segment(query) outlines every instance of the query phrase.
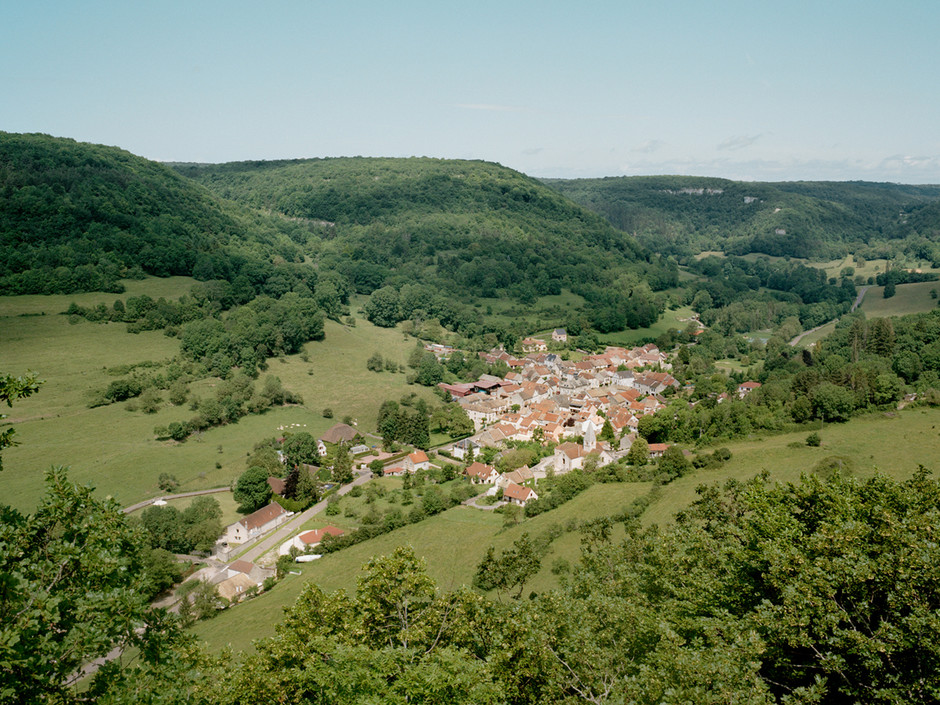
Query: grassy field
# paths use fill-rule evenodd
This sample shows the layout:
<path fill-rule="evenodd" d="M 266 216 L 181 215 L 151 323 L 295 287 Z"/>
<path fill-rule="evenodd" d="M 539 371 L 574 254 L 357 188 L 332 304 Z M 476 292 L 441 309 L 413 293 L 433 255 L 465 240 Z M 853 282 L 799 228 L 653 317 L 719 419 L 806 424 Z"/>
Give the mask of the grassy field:
<path fill-rule="evenodd" d="M 867 318 L 897 316 L 928 311 L 937 307 L 939 301 L 930 295 L 931 289 L 940 292 L 940 281 L 896 285 L 896 295 L 886 300 L 883 295 L 884 287 L 873 287 L 868 290 L 860 308 L 865 313 Z"/>
<path fill-rule="evenodd" d="M 595 485 L 562 507 L 505 530 L 502 514 L 459 506 L 415 525 L 410 525 L 307 564 L 297 564 L 296 569 L 302 575 L 289 575 L 271 592 L 194 627 L 192 631 L 214 651 L 230 646 L 236 650 L 250 649 L 252 639 L 272 635 L 285 607 L 291 605 L 299 594 L 305 581 L 313 581 L 326 591 L 341 589 L 353 592 L 363 565 L 374 555 L 385 555 L 402 545 L 410 545 L 427 561 L 429 573 L 442 590 L 448 591 L 471 583 L 476 567 L 491 544 L 499 551 L 506 549 L 526 531 L 533 537 L 546 531 L 554 522 L 564 526 L 569 520 L 582 520 L 622 511 L 633 499 L 650 491 L 649 483 Z M 574 532 L 565 534 L 553 543 L 540 571 L 526 586 L 526 592 L 545 590 L 557 585 L 557 577 L 551 573 L 551 563 L 559 557 L 575 562 L 579 554 L 580 534 Z M 334 525 L 341 526 L 339 517 L 328 517 Z"/>
<path fill-rule="evenodd" d="M 562 507 L 506 529 L 501 515 L 459 506 L 416 525 L 412 525 L 297 568 L 301 575 L 290 575 L 270 593 L 193 628 L 196 635 L 215 651 L 229 645 L 238 650 L 250 648 L 251 639 L 270 635 L 284 608 L 294 602 L 304 581 L 312 580 L 328 591 L 342 588 L 353 592 L 362 566 L 374 555 L 385 555 L 399 545 L 410 545 L 427 560 L 429 572 L 443 590 L 469 583 L 489 544 L 503 551 L 524 532 L 537 537 L 555 524 L 564 526 L 570 521 L 616 514 L 650 489 L 649 483 L 596 485 Z M 793 482 L 826 457 L 842 457 L 860 478 L 879 471 L 899 479 L 908 478 L 920 464 L 940 470 L 940 410 L 915 408 L 891 414 L 872 414 L 841 425 L 828 425 L 818 431 L 823 439 L 820 447 L 807 447 L 804 441 L 810 430 L 726 444 L 734 456 L 721 468 L 697 471 L 662 488 L 659 499 L 642 516 L 646 525 L 670 523 L 677 512 L 695 500 L 698 485 L 748 479 L 766 469 L 776 481 Z M 561 558 L 574 564 L 580 553 L 580 534 L 568 531 L 553 542 L 539 572 L 526 587 L 526 592 L 547 590 L 558 584 L 551 565 Z M 400 481 L 383 480 L 391 491 Z M 317 526 L 327 523 L 324 516 Z"/>
<path fill-rule="evenodd" d="M 854 276 L 861 276 L 866 280 L 884 272 L 887 264 L 887 259 L 879 259 L 867 260 L 860 268 L 856 265 L 853 256 L 849 255 L 842 259 L 825 262 L 808 262 L 809 265 L 826 270 L 827 277 L 838 277 L 844 268 L 850 267 L 854 269 Z M 940 273 L 940 269 L 935 269 L 930 261 L 924 260 L 912 260 L 902 261 L 894 260 L 894 266 L 906 269 L 915 269 L 924 272 L 931 272 Z"/>
<path fill-rule="evenodd" d="M 688 306 L 672 310 L 667 310 L 656 323 L 649 327 L 615 333 L 598 335 L 598 340 L 603 344 L 629 347 L 637 344 L 646 339 L 654 339 L 671 329 L 684 330 L 688 324 L 688 320 L 695 312 Z"/>
<path fill-rule="evenodd" d="M 836 322 L 832 321 L 824 325 L 817 330 L 801 338 L 799 345 L 803 347 L 808 347 L 829 335 L 835 330 Z M 870 291 L 866 296 L 870 295 Z"/>
<path fill-rule="evenodd" d="M 354 328 L 326 321 L 326 340 L 307 344 L 303 354 L 271 360 L 268 373 L 279 376 L 286 388 L 303 396 L 303 405 L 272 409 L 263 415 L 243 417 L 237 424 L 211 429 L 181 444 L 154 440 L 153 428 L 192 417 L 190 408 L 165 405 L 155 414 L 127 410 L 125 402 L 89 409 L 86 403 L 93 392 L 102 390 L 116 378 L 107 369 L 146 362 L 165 363 L 178 354 L 178 340 L 156 331 L 129 335 L 124 324 L 69 323 L 69 317 L 58 315 L 73 300 L 83 305 L 112 301 L 119 296 L 99 293 L 70 296 L 0 297 L 0 370 L 16 375 L 31 370 L 46 381 L 38 394 L 18 402 L 8 413 L 21 445 L 4 451 L 4 479 L 0 500 L 22 510 L 31 510 L 41 494 L 45 470 L 54 465 L 71 466 L 70 477 L 126 505 L 160 494 L 156 481 L 162 471 L 177 475 L 182 491 L 229 485 L 244 469 L 244 458 L 257 441 L 279 434 L 278 427 L 296 423 L 316 436 L 349 414 L 364 431 L 373 431 L 379 406 L 386 399 L 397 399 L 413 391 L 430 400 L 436 399 L 428 388 L 406 385 L 405 374 L 367 371 L 366 360 L 376 351 L 404 363 L 415 342 L 397 330 L 378 328 L 361 319 Z M 190 279 L 129 281 L 127 295 L 180 296 L 193 283 Z M 195 395 L 210 395 L 217 380 L 206 380 L 193 384 Z M 333 419 L 321 416 L 325 406 L 333 409 Z"/>
<path fill-rule="evenodd" d="M 744 365 L 739 360 L 731 359 L 719 360 L 715 362 L 715 366 L 718 370 L 726 373 L 727 374 L 738 372 L 745 372 L 751 369 L 758 370 L 760 369 L 760 363 L 756 364 Z"/>
<path fill-rule="evenodd" d="M 732 478 L 742 480 L 752 477 L 757 473 L 767 469 L 773 479 L 786 482 L 798 481 L 801 473 L 808 472 L 822 459 L 835 456 L 850 459 L 855 474 L 864 477 L 879 471 L 899 479 L 909 477 L 921 464 L 940 473 L 940 409 L 915 408 L 897 412 L 890 416 L 880 413 L 857 418 L 845 424 L 830 424 L 817 431 L 823 440 L 819 447 L 805 446 L 805 439 L 812 431 L 808 430 L 758 439 L 725 444 L 733 453 L 732 459 L 721 468 L 700 471 L 677 480 L 663 488 L 662 498 L 649 508 L 643 518 L 647 524 L 669 522 L 677 511 L 695 499 L 695 489 L 698 485 Z"/>
<path fill-rule="evenodd" d="M 560 325 L 584 305 L 584 298 L 567 290 L 562 290 L 562 294 L 539 297 L 533 305 L 522 304 L 512 299 L 503 299 L 481 298 L 473 305 L 487 318 L 504 324 L 523 321 L 528 334 L 543 337 L 550 335 L 555 326 Z"/>
<path fill-rule="evenodd" d="M 172 277 L 164 278 L 148 277 L 141 280 L 122 280 L 126 291 L 120 294 L 96 292 L 62 295 L 42 295 L 0 296 L 0 316 L 5 318 L 26 315 L 54 315 L 65 311 L 71 302 L 87 307 L 92 307 L 98 303 L 104 303 L 109 306 L 117 299 L 127 300 L 131 296 L 148 295 L 156 300 L 161 297 L 174 300 L 187 293 L 197 280 L 187 277 Z"/>

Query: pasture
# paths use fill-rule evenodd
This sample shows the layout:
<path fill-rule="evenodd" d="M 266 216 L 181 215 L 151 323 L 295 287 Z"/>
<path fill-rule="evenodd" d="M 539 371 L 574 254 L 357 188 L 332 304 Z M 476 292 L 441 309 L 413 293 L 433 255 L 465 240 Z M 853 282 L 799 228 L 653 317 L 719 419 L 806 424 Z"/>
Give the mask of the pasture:
<path fill-rule="evenodd" d="M 667 309 L 657 322 L 648 327 L 606 334 L 598 334 L 598 340 L 603 345 L 631 347 L 650 339 L 654 340 L 671 329 L 683 330 L 687 327 L 689 319 L 695 313 L 691 307 L 685 306 L 675 309 Z"/>
<path fill-rule="evenodd" d="M 275 625 L 281 618 L 284 609 L 295 601 L 306 581 L 312 581 L 328 592 L 339 589 L 354 593 L 362 567 L 373 555 L 385 555 L 402 545 L 411 545 L 418 555 L 427 561 L 428 571 L 441 590 L 450 591 L 471 583 L 477 566 L 491 544 L 498 552 L 509 548 L 525 531 L 534 538 L 556 523 L 563 526 L 570 522 L 599 517 L 623 511 L 635 498 L 648 493 L 649 483 L 594 485 L 577 497 L 558 508 L 510 528 L 503 528 L 503 517 L 500 513 L 458 506 L 416 524 L 409 525 L 306 564 L 295 564 L 294 571 L 301 575 L 289 575 L 270 592 L 193 627 L 192 632 L 215 652 L 229 646 L 237 651 L 250 649 L 252 639 L 273 635 Z M 580 534 L 569 531 L 553 542 L 539 572 L 526 586 L 525 591 L 544 591 L 558 585 L 558 578 L 550 571 L 553 561 L 561 557 L 574 564 L 580 554 Z M 320 527 L 329 519 L 342 519 L 338 517 L 321 517 Z"/>
<path fill-rule="evenodd" d="M 158 331 L 128 334 L 124 323 L 71 322 L 62 314 L 72 300 L 86 306 L 139 294 L 174 298 L 185 292 L 194 280 L 177 278 L 126 282 L 128 291 L 121 295 L 95 293 L 70 296 L 0 297 L 0 370 L 16 375 L 32 371 L 45 381 L 38 393 L 6 410 L 20 445 L 4 451 L 4 480 L 0 500 L 21 510 L 32 510 L 42 493 L 45 470 L 55 465 L 69 466 L 72 480 L 95 486 L 102 495 L 110 495 L 124 506 L 161 494 L 156 482 L 162 471 L 175 474 L 183 491 L 228 485 L 244 471 L 245 457 L 259 440 L 280 434 L 279 427 L 296 424 L 316 436 L 348 415 L 366 432 L 373 431 L 380 403 L 413 392 L 436 402 L 429 388 L 406 385 L 405 374 L 368 371 L 365 362 L 376 351 L 403 363 L 416 342 L 397 330 L 378 328 L 361 319 L 354 327 L 327 321 L 325 340 L 308 343 L 302 354 L 269 360 L 268 374 L 279 376 L 285 388 L 302 395 L 302 405 L 274 408 L 261 415 L 244 417 L 237 423 L 208 430 L 181 443 L 156 440 L 152 429 L 193 416 L 188 404 L 177 408 L 165 401 L 155 414 L 132 411 L 126 402 L 88 408 L 88 400 L 133 365 L 149 364 L 157 371 L 178 354 L 179 341 Z M 218 380 L 206 379 L 192 384 L 195 396 L 209 396 Z M 323 408 L 332 408 L 334 418 L 323 418 Z"/>
<path fill-rule="evenodd" d="M 270 592 L 192 628 L 195 635 L 215 651 L 231 645 L 236 651 L 251 648 L 251 639 L 273 634 L 274 625 L 281 617 L 283 608 L 294 602 L 305 581 L 313 581 L 326 591 L 341 589 L 354 592 L 360 570 L 371 556 L 389 554 L 397 545 L 410 545 L 427 561 L 429 573 L 444 591 L 471 583 L 477 565 L 491 544 L 499 551 L 507 549 L 524 531 L 534 538 L 554 526 L 567 527 L 570 523 L 619 513 L 637 498 L 650 492 L 650 483 L 597 484 L 561 507 L 507 528 L 500 514 L 459 506 L 431 518 L 295 568 L 301 575 L 290 575 Z M 671 523 L 676 513 L 696 500 L 698 485 L 750 479 L 766 469 L 773 481 L 794 482 L 826 458 L 839 457 L 861 478 L 879 471 L 897 479 L 908 478 L 920 464 L 940 470 L 940 409 L 915 408 L 889 414 L 877 413 L 818 429 L 823 441 L 820 447 L 805 446 L 805 439 L 812 429 L 723 444 L 732 451 L 732 459 L 719 468 L 698 470 L 661 488 L 658 498 L 640 518 L 646 525 Z M 580 533 L 566 531 L 552 542 L 538 574 L 525 586 L 525 593 L 546 591 L 558 585 L 559 578 L 551 569 L 561 559 L 575 565 L 580 554 Z M 318 517 L 317 526 L 321 525 L 339 517 Z M 615 541 L 623 536 L 622 527 L 612 535 Z M 398 480 L 382 480 L 391 490 Z"/>
<path fill-rule="evenodd" d="M 896 285 L 896 292 L 893 297 L 885 299 L 883 295 L 884 287 L 873 287 L 869 289 L 860 307 L 865 314 L 867 318 L 898 316 L 929 311 L 937 307 L 938 299 L 931 296 L 931 291 L 940 292 L 940 281 Z"/>

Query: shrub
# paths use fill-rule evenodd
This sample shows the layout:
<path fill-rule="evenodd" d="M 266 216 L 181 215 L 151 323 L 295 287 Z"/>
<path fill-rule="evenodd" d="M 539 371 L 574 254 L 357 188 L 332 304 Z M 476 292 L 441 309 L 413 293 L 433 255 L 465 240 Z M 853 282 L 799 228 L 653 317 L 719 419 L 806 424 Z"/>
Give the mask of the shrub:
<path fill-rule="evenodd" d="M 126 379 L 116 380 L 110 383 L 105 392 L 105 397 L 112 402 L 123 401 L 130 398 L 138 396 L 142 392 L 141 384 L 136 380 L 127 377 Z"/>
<path fill-rule="evenodd" d="M 161 490 L 168 493 L 176 491 L 179 487 L 179 483 L 175 475 L 164 472 L 159 475 L 158 481 L 158 485 Z"/>
<path fill-rule="evenodd" d="M 814 432 L 807 436 L 806 441 L 807 446 L 815 447 L 819 447 L 821 443 L 821 438 L 819 434 Z"/>
<path fill-rule="evenodd" d="M 367 361 L 367 369 L 374 372 L 381 372 L 384 368 L 385 362 L 382 356 L 379 352 L 375 352 Z"/>

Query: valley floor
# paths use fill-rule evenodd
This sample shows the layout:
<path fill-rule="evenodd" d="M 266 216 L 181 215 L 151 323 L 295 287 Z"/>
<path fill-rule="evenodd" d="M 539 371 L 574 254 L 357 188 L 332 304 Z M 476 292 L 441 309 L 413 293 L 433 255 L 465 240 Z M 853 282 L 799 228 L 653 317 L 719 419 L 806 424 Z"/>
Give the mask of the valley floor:
<path fill-rule="evenodd" d="M 524 531 L 535 537 L 556 524 L 564 527 L 572 520 L 581 521 L 615 514 L 624 510 L 633 500 L 647 494 L 653 487 L 648 483 L 595 484 L 567 504 L 507 529 L 500 514 L 462 506 L 307 564 L 298 564 L 295 569 L 300 575 L 289 575 L 270 592 L 194 626 L 192 631 L 214 651 L 228 646 L 238 651 L 252 649 L 252 640 L 271 635 L 285 608 L 294 602 L 304 582 L 312 579 L 326 591 L 341 589 L 353 592 L 362 566 L 374 555 L 388 554 L 398 545 L 409 545 L 428 562 L 429 573 L 442 589 L 449 590 L 471 583 L 476 567 L 491 544 L 499 551 L 508 548 Z M 645 525 L 665 524 L 697 498 L 696 488 L 703 484 L 722 483 L 730 479 L 746 480 L 766 470 L 773 481 L 794 482 L 828 458 L 836 458 L 860 478 L 880 472 L 900 480 L 911 476 L 920 464 L 940 472 L 940 409 L 912 408 L 896 412 L 872 414 L 818 429 L 823 443 L 818 447 L 807 447 L 805 439 L 812 429 L 724 444 L 732 451 L 732 459 L 716 470 L 698 470 L 661 488 L 658 497 L 640 518 Z M 538 574 L 525 589 L 540 592 L 558 585 L 558 576 L 551 570 L 561 560 L 575 565 L 580 554 L 580 533 L 567 531 L 553 542 Z M 379 481 L 397 487 L 401 480 L 385 478 Z"/>

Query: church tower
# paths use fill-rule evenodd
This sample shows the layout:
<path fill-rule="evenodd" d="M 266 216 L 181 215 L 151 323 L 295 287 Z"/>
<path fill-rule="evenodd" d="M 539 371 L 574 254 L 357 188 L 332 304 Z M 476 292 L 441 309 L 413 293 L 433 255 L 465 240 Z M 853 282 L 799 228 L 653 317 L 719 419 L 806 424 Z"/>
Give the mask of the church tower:
<path fill-rule="evenodd" d="M 583 445 L 585 453 L 589 453 L 595 449 L 596 445 L 596 437 L 593 423 L 586 421 L 584 423 Z"/>

